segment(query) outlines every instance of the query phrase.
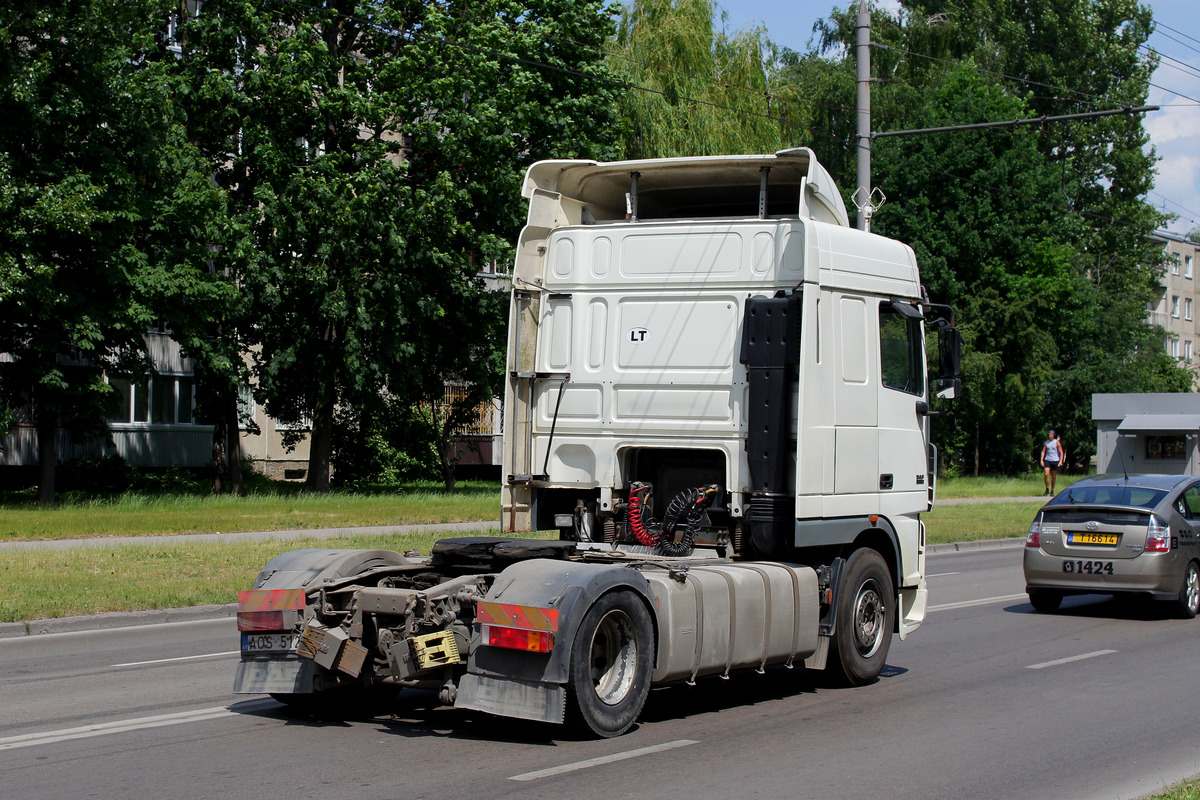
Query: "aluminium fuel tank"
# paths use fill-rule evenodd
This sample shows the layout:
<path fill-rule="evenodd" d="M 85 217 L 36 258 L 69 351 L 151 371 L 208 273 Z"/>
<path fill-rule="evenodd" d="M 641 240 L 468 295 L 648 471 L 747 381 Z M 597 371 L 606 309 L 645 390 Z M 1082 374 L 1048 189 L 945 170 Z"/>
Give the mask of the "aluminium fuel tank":
<path fill-rule="evenodd" d="M 659 651 L 652 682 L 658 684 L 693 679 L 708 675 L 725 675 L 737 669 L 760 668 L 776 664 L 799 664 L 818 649 L 819 612 L 818 577 L 810 567 L 771 562 L 683 565 L 674 569 L 643 569 L 643 575 L 651 582 L 659 623 Z"/>

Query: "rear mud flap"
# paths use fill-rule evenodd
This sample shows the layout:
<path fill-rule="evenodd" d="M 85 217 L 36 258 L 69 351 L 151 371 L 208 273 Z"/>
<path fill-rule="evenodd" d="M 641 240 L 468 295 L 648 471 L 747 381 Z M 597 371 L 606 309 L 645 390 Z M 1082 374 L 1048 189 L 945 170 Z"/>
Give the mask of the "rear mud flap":
<path fill-rule="evenodd" d="M 483 711 L 494 715 L 560 724 L 564 721 L 566 701 L 566 689 L 563 685 L 534 683 L 470 674 L 465 674 L 459 684 L 455 707 Z"/>
<path fill-rule="evenodd" d="M 234 682 L 234 693 L 258 694 L 275 693 L 291 694 L 308 693 L 313 692 L 313 679 L 316 672 L 316 664 L 310 660 L 276 660 L 272 661 L 243 661 L 238 664 Z"/>

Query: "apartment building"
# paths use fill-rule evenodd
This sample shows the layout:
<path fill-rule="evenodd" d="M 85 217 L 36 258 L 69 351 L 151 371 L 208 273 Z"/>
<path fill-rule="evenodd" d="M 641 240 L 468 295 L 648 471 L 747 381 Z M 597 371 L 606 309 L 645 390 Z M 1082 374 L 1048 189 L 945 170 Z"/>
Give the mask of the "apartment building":
<path fill-rule="evenodd" d="M 1164 345 L 1167 353 L 1185 366 L 1195 365 L 1200 357 L 1200 290 L 1200 276 L 1196 273 L 1200 265 L 1200 244 L 1166 231 L 1157 231 L 1152 237 L 1163 245 L 1169 259 L 1161 280 L 1163 287 L 1157 301 L 1147 306 L 1147 322 L 1165 328 Z"/>

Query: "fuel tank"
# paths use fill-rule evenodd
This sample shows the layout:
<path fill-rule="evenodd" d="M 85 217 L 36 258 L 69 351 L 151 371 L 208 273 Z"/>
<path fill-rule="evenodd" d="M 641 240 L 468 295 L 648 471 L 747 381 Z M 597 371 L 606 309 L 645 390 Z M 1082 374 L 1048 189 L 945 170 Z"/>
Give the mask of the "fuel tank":
<path fill-rule="evenodd" d="M 731 564 L 693 565 L 672 569 L 642 571 L 651 584 L 659 625 L 659 650 L 653 680 L 656 684 L 695 679 L 707 675 L 725 675 L 735 670 L 801 662 L 818 650 L 819 605 L 818 578 L 813 568 L 772 562 Z"/>

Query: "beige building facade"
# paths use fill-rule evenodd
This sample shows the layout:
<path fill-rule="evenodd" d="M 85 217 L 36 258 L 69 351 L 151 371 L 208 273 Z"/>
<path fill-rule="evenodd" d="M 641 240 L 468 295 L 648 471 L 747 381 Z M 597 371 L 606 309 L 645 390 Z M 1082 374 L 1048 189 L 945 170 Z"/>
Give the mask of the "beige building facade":
<path fill-rule="evenodd" d="M 1169 355 L 1200 378 L 1200 370 L 1195 369 L 1200 362 L 1200 278 L 1196 271 L 1200 268 L 1200 245 L 1175 234 L 1159 230 L 1152 238 L 1162 243 L 1168 258 L 1161 280 L 1162 290 L 1156 301 L 1147 307 L 1147 322 L 1162 327 L 1166 332 L 1163 346 Z"/>

